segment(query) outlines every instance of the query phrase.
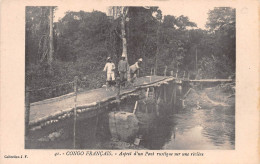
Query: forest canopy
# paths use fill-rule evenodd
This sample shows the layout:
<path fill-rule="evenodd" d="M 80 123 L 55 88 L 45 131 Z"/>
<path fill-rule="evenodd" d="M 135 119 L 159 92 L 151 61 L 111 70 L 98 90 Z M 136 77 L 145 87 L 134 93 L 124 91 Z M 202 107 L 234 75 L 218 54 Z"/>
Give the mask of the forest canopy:
<path fill-rule="evenodd" d="M 214 8 L 208 12 L 208 20 L 206 25 L 207 29 L 198 29 L 196 23 L 189 20 L 187 16 L 164 15 L 159 7 L 128 7 L 125 22 L 125 32 L 128 61 L 131 66 L 138 58 L 142 57 L 144 61 L 141 75 L 149 75 L 152 68 L 157 68 L 157 74 L 162 76 L 165 65 L 171 71 L 177 72 L 182 75 L 185 71 L 186 75 L 190 74 L 191 78 L 226 78 L 235 75 L 236 47 L 236 16 L 235 9 L 227 7 Z M 48 7 L 26 7 L 26 48 L 25 52 L 26 60 L 26 74 L 27 80 L 26 84 L 31 88 L 39 88 L 61 83 L 66 82 L 73 81 L 74 76 L 85 77 L 89 84 L 89 88 L 97 88 L 102 86 L 105 82 L 105 75 L 102 71 L 108 56 L 112 57 L 113 62 L 117 65 L 123 50 L 121 30 L 121 22 L 124 17 L 119 14 L 115 17 L 99 11 L 86 12 L 82 11 L 77 12 L 71 11 L 66 12 L 65 16 L 51 26 L 53 39 L 53 62 L 48 61 L 48 57 L 50 40 L 50 25 L 51 9 L 55 14 L 55 10 L 59 7 Z M 51 67 L 51 71 L 47 71 Z"/>

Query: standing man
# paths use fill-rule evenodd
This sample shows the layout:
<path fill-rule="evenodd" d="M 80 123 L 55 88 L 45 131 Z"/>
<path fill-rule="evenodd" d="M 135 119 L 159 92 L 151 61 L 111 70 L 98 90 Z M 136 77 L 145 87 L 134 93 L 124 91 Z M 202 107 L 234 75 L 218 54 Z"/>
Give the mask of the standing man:
<path fill-rule="evenodd" d="M 127 76 L 128 64 L 126 60 L 125 59 L 125 54 L 122 54 L 121 60 L 119 61 L 118 65 L 118 69 L 120 76 L 120 86 L 125 86 L 125 84 L 127 80 Z"/>
<path fill-rule="evenodd" d="M 110 57 L 108 57 L 107 60 L 107 62 L 105 66 L 103 71 L 107 72 L 106 86 L 106 90 L 108 90 L 108 86 L 109 88 L 110 86 L 115 84 L 115 71 L 114 73 L 115 69 L 115 65 L 112 61 Z"/>
<path fill-rule="evenodd" d="M 130 82 L 131 80 L 132 84 L 137 77 L 137 72 L 139 71 L 142 61 L 143 61 L 141 57 L 139 60 L 138 58 L 138 61 L 134 64 L 130 66 L 130 80 L 131 78 Z"/>

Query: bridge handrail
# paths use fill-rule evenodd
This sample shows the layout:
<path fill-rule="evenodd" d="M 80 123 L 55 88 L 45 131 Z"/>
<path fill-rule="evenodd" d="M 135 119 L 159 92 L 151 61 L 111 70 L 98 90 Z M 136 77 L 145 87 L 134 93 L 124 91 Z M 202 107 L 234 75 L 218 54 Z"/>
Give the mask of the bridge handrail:
<path fill-rule="evenodd" d="M 75 83 L 73 82 L 67 82 L 69 83 L 64 83 L 52 86 L 48 87 L 38 88 L 40 89 L 27 90 L 28 92 L 32 92 L 39 91 L 47 89 L 53 89 L 57 87 L 66 85 Z"/>
<path fill-rule="evenodd" d="M 30 92 L 31 96 L 32 95 L 36 94 L 36 96 L 30 97 L 31 102 L 36 102 L 41 101 L 52 98 L 63 96 L 69 94 L 73 92 L 74 85 L 74 81 L 73 81 L 71 82 L 70 82 L 59 84 L 53 86 L 40 88 L 38 89 L 26 89 L 26 92 Z M 86 88 L 86 84 L 87 82 L 83 80 L 78 80 L 78 87 L 81 88 Z M 39 94 L 40 93 L 42 94 Z"/>

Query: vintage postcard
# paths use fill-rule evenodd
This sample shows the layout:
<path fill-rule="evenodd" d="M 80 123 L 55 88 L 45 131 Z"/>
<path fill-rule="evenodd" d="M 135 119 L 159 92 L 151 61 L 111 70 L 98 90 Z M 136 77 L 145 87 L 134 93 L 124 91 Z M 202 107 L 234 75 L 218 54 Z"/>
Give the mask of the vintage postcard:
<path fill-rule="evenodd" d="M 259 12 L 259 1 L 209 1 L 205 0 L 191 1 L 178 0 L 125 1 L 61 0 L 56 2 L 50 1 L 37 2 L 28 0 L 23 1 L 9 0 L 1 3 L 1 118 L 0 163 L 96 163 L 156 163 L 160 162 L 171 163 L 250 163 L 254 164 L 259 163 L 259 71 Z"/>

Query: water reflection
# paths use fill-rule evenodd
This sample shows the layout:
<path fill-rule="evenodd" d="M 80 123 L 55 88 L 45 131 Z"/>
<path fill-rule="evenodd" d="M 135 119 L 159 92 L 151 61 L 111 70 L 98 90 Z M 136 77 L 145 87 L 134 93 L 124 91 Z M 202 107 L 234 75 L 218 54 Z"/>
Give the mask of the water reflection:
<path fill-rule="evenodd" d="M 163 145 L 162 149 L 205 149 L 203 150 L 212 149 L 234 149 L 235 141 L 235 119 L 234 115 L 227 115 L 223 109 L 216 109 L 201 109 L 200 110 L 194 109 L 187 109 L 173 115 L 170 119 L 174 128 L 172 128 L 172 136 L 170 140 Z"/>
<path fill-rule="evenodd" d="M 202 109 L 190 108 L 177 111 L 171 114 L 156 117 L 156 113 L 147 113 L 137 112 L 136 114 L 141 121 L 138 134 L 135 136 L 142 136 L 139 148 L 152 149 L 157 150 L 162 149 L 179 150 L 177 149 L 186 150 L 198 150 L 231 149 L 235 149 L 235 119 L 234 112 L 230 112 L 230 110 L 234 110 L 232 106 L 231 108 L 222 108 Z M 79 148 L 106 149 L 114 149 L 111 146 L 119 143 L 111 143 L 111 139 L 108 128 L 107 116 L 99 117 L 98 129 L 92 129 L 92 132 L 96 131 L 97 133 L 92 139 L 85 136 L 79 136 L 80 143 L 84 143 L 79 146 Z M 133 145 L 133 141 L 129 141 L 128 145 Z M 121 147 L 120 149 L 128 148 L 130 147 Z M 91 127 L 95 127 L 94 122 Z M 141 119 L 148 118 L 145 120 L 141 120 Z M 165 111 L 166 109 L 159 109 Z M 87 132 L 90 132 L 89 128 Z"/>

